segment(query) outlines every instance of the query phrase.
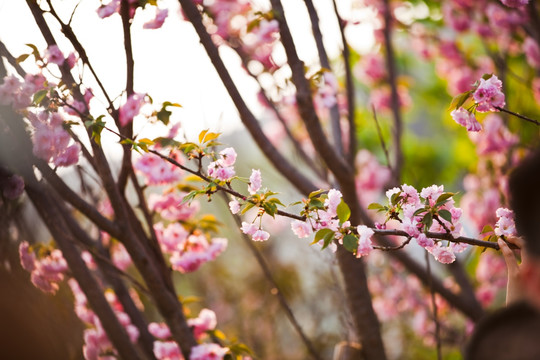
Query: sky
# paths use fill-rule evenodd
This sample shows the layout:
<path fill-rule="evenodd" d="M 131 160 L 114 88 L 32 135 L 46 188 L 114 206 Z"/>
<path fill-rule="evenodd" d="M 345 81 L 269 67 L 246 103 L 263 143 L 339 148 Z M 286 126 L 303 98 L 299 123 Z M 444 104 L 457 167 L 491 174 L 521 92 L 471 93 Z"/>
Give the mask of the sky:
<path fill-rule="evenodd" d="M 169 101 L 181 104 L 183 108 L 173 111 L 172 122 L 180 121 L 187 138 L 192 139 L 202 130 L 207 128 L 226 133 L 237 130 L 241 125 L 234 106 L 205 53 L 194 30 L 188 22 L 181 20 L 178 1 L 172 0 L 160 0 L 162 4 L 170 9 L 168 18 L 161 29 L 153 30 L 143 29 L 142 24 L 149 18 L 150 13 L 141 12 L 136 15 L 132 27 L 133 48 L 135 63 L 135 91 L 150 94 L 155 103 Z M 112 98 L 121 95 L 125 82 L 125 60 L 120 18 L 117 14 L 103 20 L 98 17 L 96 11 L 100 4 L 99 0 L 81 0 L 73 17 L 72 27 L 86 50 L 90 60 Z M 0 0 L 0 38 L 15 57 L 30 51 L 26 43 L 34 44 L 42 51 L 46 45 L 24 0 Z M 284 0 L 286 14 L 291 16 L 290 24 L 300 56 L 308 65 L 316 63 L 317 56 L 311 34 L 309 19 L 302 0 Z M 240 68 L 240 61 L 230 49 L 221 48 L 222 57 L 250 108 L 259 116 L 262 111 L 256 99 L 258 87 Z M 335 18 L 320 16 L 326 46 L 330 57 L 339 57 L 341 44 Z M 367 51 L 373 43 L 369 24 L 361 24 L 350 29 L 349 37 L 352 46 L 361 51 Z M 67 22 L 77 1 L 65 0 L 55 0 L 53 4 L 62 18 Z M 72 47 L 60 34 L 54 20 L 49 16 L 49 22 L 61 49 L 67 53 Z M 340 10 L 344 17 L 351 16 L 360 19 L 364 15 L 353 12 L 350 1 L 339 1 Z M 314 1 L 321 15 L 333 11 L 331 0 Z M 284 59 L 283 51 L 277 51 L 274 55 L 277 60 Z M 31 59 L 22 64 L 27 70 L 32 71 Z M 86 81 L 100 97 L 93 80 Z M 140 124 L 140 131 L 152 131 L 147 125 Z M 84 79 L 91 79 L 87 70 Z"/>

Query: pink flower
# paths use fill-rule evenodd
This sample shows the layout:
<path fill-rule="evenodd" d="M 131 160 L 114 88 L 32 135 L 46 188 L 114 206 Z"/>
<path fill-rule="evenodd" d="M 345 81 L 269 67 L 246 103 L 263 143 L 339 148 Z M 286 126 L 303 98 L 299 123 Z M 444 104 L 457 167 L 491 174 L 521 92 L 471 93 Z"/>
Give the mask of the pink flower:
<path fill-rule="evenodd" d="M 145 153 L 135 162 L 134 166 L 135 170 L 141 172 L 144 176 L 149 185 L 158 185 L 171 183 L 179 181 L 183 172 L 180 168 L 159 158 L 153 154 L 149 153 Z M 181 158 L 176 161 L 182 163 Z"/>
<path fill-rule="evenodd" d="M 99 17 L 103 19 L 104 18 L 106 18 L 119 11 L 120 4 L 120 0 L 111 0 L 107 5 L 103 5 L 98 8 L 97 11 Z"/>
<path fill-rule="evenodd" d="M 387 75 L 387 71 L 384 59 L 380 54 L 365 54 L 358 63 L 354 70 L 356 76 L 369 84 L 373 84 L 378 82 L 384 79 Z"/>
<path fill-rule="evenodd" d="M 258 229 L 257 225 L 256 225 L 252 223 L 242 222 L 241 231 L 245 234 L 249 235 L 253 235 Z"/>
<path fill-rule="evenodd" d="M 482 132 L 473 134 L 471 133 L 468 135 L 477 147 L 477 153 L 480 155 L 492 154 L 505 152 L 519 141 L 519 137 L 509 131 L 509 129 L 505 126 L 501 117 L 496 114 L 489 114 L 483 121 L 484 129 Z"/>
<path fill-rule="evenodd" d="M 254 194 L 261 188 L 262 182 L 261 174 L 260 170 L 253 170 L 252 168 L 252 173 L 249 180 L 249 184 L 248 189 L 249 193 L 253 195 Z"/>
<path fill-rule="evenodd" d="M 529 2 L 529 0 L 501 0 L 501 2 L 505 5 L 509 7 L 516 8 L 518 8 L 528 4 Z"/>
<path fill-rule="evenodd" d="M 228 181 L 233 177 L 235 176 L 235 171 L 233 167 L 232 166 L 228 167 L 223 167 L 223 166 L 220 160 L 218 160 L 210 163 L 207 168 L 208 174 L 209 176 L 217 179 L 221 181 Z"/>
<path fill-rule="evenodd" d="M 228 244 L 228 240 L 225 238 L 213 238 L 211 243 L 207 249 L 206 251 L 208 256 L 208 260 L 213 260 L 217 258 L 220 254 L 226 250 Z"/>
<path fill-rule="evenodd" d="M 253 233 L 252 238 L 253 241 L 265 241 L 269 239 L 270 234 L 267 232 L 261 229 L 259 229 Z"/>
<path fill-rule="evenodd" d="M 185 360 L 177 343 L 173 341 L 155 341 L 153 345 L 153 350 L 155 357 L 159 360 Z"/>
<path fill-rule="evenodd" d="M 451 112 L 451 115 L 455 122 L 465 127 L 469 131 L 476 132 L 480 131 L 482 127 L 476 119 L 474 114 L 466 110 L 462 106 L 460 108 Z"/>
<path fill-rule="evenodd" d="M 19 248 L 19 254 L 21 265 L 26 271 L 32 272 L 36 267 L 36 257 L 34 253 L 35 252 L 30 251 L 29 247 L 29 243 L 25 241 L 24 241 L 20 243 Z"/>
<path fill-rule="evenodd" d="M 496 214 L 499 218 L 495 226 L 494 232 L 498 236 L 502 236 L 509 237 L 516 236 L 517 234 L 515 226 L 513 213 L 511 210 L 504 208 L 497 209 Z"/>
<path fill-rule="evenodd" d="M 330 189 L 328 193 L 327 199 L 325 200 L 324 204 L 327 208 L 327 211 L 330 217 L 332 217 L 336 216 L 336 212 L 337 208 L 341 201 L 342 195 L 342 193 L 338 190 L 334 189 Z"/>
<path fill-rule="evenodd" d="M 208 260 L 207 254 L 203 252 L 190 251 L 182 254 L 178 252 L 173 253 L 170 259 L 171 265 L 173 269 L 182 273 L 187 273 L 196 271 L 200 266 Z"/>
<path fill-rule="evenodd" d="M 300 238 L 304 238 L 309 237 L 312 232 L 311 226 L 306 223 L 306 222 L 298 220 L 295 220 L 291 225 L 292 230 L 296 236 Z"/>
<path fill-rule="evenodd" d="M 208 344 L 203 344 L 196 346 L 192 348 L 190 356 L 190 360 L 221 360 L 229 352 L 229 348 L 224 348 L 214 343 Z"/>
<path fill-rule="evenodd" d="M 144 30 L 145 29 L 157 29 L 161 28 L 164 22 L 168 15 L 168 9 L 156 9 L 156 14 L 154 19 L 147 22 L 143 25 Z"/>
<path fill-rule="evenodd" d="M 495 74 L 487 80 L 480 79 L 480 83 L 473 94 L 473 98 L 478 105 L 476 109 L 477 111 L 482 112 L 496 111 L 498 107 L 503 107 L 505 104 L 505 97 L 501 90 L 502 90 L 502 83 Z"/>
<path fill-rule="evenodd" d="M 444 247 L 439 243 L 427 249 L 434 257 L 436 260 L 444 264 L 449 264 L 454 262 L 456 258 L 455 255 L 450 247 Z"/>
<path fill-rule="evenodd" d="M 148 331 L 155 337 L 163 340 L 167 339 L 171 337 L 171 333 L 169 327 L 164 323 L 157 323 L 153 322 L 148 325 Z"/>
<path fill-rule="evenodd" d="M 210 330 L 214 330 L 217 324 L 216 314 L 211 310 L 205 308 L 201 310 L 197 318 L 192 319 L 188 319 L 188 325 L 193 328 L 194 335 L 196 339 L 199 339 L 205 332 Z"/>
<path fill-rule="evenodd" d="M 372 245 L 371 238 L 374 233 L 372 229 L 364 225 L 357 226 L 357 230 L 359 237 L 358 242 L 358 246 L 356 256 L 357 258 L 368 255 L 371 251 L 373 249 Z"/>
<path fill-rule="evenodd" d="M 222 150 L 220 153 L 221 158 L 219 164 L 223 167 L 228 167 L 233 166 L 235 162 L 237 157 L 237 154 L 234 148 L 230 147 Z"/>
<path fill-rule="evenodd" d="M 48 63 L 52 63 L 56 64 L 60 66 L 62 65 L 65 59 L 64 56 L 59 48 L 55 45 L 50 45 L 45 52 L 45 58 L 47 59 Z"/>
<path fill-rule="evenodd" d="M 233 214 L 237 214 L 240 210 L 240 203 L 235 199 L 231 201 L 230 201 L 228 205 L 229 205 L 230 210 Z"/>
<path fill-rule="evenodd" d="M 416 238 L 416 243 L 422 247 L 427 248 L 434 246 L 435 244 L 433 239 L 427 237 L 424 233 L 420 233 Z"/>
<path fill-rule="evenodd" d="M 526 58 L 529 64 L 534 68 L 540 68 L 540 48 L 538 44 L 533 38 L 529 37 L 527 37 L 523 43 L 523 50 L 526 56 Z"/>
<path fill-rule="evenodd" d="M 145 94 L 134 93 L 128 97 L 126 103 L 119 108 L 119 119 L 121 126 L 125 126 L 133 121 L 133 118 L 138 115 L 142 107 L 146 102 L 145 98 Z"/>
<path fill-rule="evenodd" d="M 55 157 L 53 162 L 57 166 L 67 167 L 78 163 L 81 147 L 79 143 L 75 143 L 68 147 L 57 156 Z"/>

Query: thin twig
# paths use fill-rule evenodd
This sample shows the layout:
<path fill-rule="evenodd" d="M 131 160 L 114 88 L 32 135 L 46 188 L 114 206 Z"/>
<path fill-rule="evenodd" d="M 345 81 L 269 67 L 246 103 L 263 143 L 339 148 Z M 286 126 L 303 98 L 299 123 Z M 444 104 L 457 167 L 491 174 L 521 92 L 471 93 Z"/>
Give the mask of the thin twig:
<path fill-rule="evenodd" d="M 392 172 L 392 169 L 389 154 L 380 126 L 376 113 L 376 110 L 373 104 L 372 106 L 373 118 L 376 125 L 376 127 L 380 142 L 381 142 L 381 146 L 385 155 L 385 157 L 387 162 L 387 166 Z"/>
<path fill-rule="evenodd" d="M 532 119 L 528 117 L 512 111 L 501 107 L 494 107 L 498 110 L 514 116 L 524 120 L 532 123 L 538 126 L 540 126 L 540 122 L 536 120 Z"/>

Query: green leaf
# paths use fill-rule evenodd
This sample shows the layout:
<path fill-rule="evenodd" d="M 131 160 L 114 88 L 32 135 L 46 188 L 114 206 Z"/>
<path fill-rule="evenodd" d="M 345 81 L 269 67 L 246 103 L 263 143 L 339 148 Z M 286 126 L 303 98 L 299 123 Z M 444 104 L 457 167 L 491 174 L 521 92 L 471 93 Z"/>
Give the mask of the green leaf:
<path fill-rule="evenodd" d="M 166 125 L 168 125 L 170 120 L 170 115 L 172 115 L 172 112 L 165 109 L 167 108 L 163 107 L 156 115 L 158 119 Z"/>
<path fill-rule="evenodd" d="M 494 75 L 491 73 L 486 73 L 482 75 L 482 79 L 487 80 L 488 80 Z"/>
<path fill-rule="evenodd" d="M 325 235 L 326 236 L 322 239 L 323 241 L 323 245 L 321 250 L 323 250 L 330 245 L 330 244 L 334 238 L 335 237 L 335 233 L 333 231 L 329 234 Z"/>
<path fill-rule="evenodd" d="M 429 230 L 433 223 L 433 217 L 431 213 L 429 211 L 423 218 L 421 222 L 425 224 L 425 231 L 429 231 Z"/>
<path fill-rule="evenodd" d="M 329 235 L 333 237 L 335 232 L 330 229 L 325 229 L 327 228 L 317 231 L 317 232 L 315 235 L 314 241 L 311 243 L 314 244 L 318 242 L 318 241 L 322 240 L 327 236 Z"/>
<path fill-rule="evenodd" d="M 180 205 L 184 204 L 189 203 L 198 195 L 206 193 L 205 192 L 205 190 L 194 190 L 185 195 Z"/>
<path fill-rule="evenodd" d="M 273 216 L 271 217 L 275 217 L 275 215 L 277 212 L 277 205 L 268 202 L 264 202 L 262 205 L 263 208 L 267 214 Z"/>
<path fill-rule="evenodd" d="M 24 54 L 20 55 L 20 56 L 16 58 L 16 63 L 18 64 L 26 60 L 31 54 Z"/>
<path fill-rule="evenodd" d="M 428 210 L 424 207 L 418 209 L 414 212 L 413 216 L 415 216 L 419 215 L 424 212 Z"/>
<path fill-rule="evenodd" d="M 452 223 L 452 216 L 450 212 L 451 211 L 445 210 L 447 209 L 443 209 L 438 211 L 438 215 L 448 222 Z"/>
<path fill-rule="evenodd" d="M 393 205 L 397 205 L 397 203 L 403 198 L 399 195 L 401 195 L 401 190 L 400 192 L 394 193 L 391 197 L 391 204 Z"/>
<path fill-rule="evenodd" d="M 163 147 L 179 147 L 183 144 L 173 139 L 165 137 L 158 137 L 152 140 L 153 142 L 158 144 Z"/>
<path fill-rule="evenodd" d="M 317 190 L 312 192 L 311 192 L 308 197 L 310 199 L 312 199 L 324 192 L 326 190 Z"/>
<path fill-rule="evenodd" d="M 348 234 L 344 236 L 343 241 L 343 245 L 347 251 L 354 252 L 357 250 L 358 246 L 358 238 L 355 236 L 351 234 Z"/>
<path fill-rule="evenodd" d="M 482 230 L 481 233 L 482 234 L 492 232 L 494 231 L 492 227 L 493 226 L 487 225 L 485 225 Z"/>
<path fill-rule="evenodd" d="M 450 110 L 458 109 L 460 107 L 468 100 L 472 93 L 472 90 L 465 92 L 458 95 L 454 97 L 449 107 L 449 111 Z"/>
<path fill-rule="evenodd" d="M 284 206 L 286 206 L 277 198 L 271 198 L 266 201 L 277 205 Z"/>
<path fill-rule="evenodd" d="M 446 192 L 442 194 L 437 198 L 435 206 L 437 207 L 442 205 L 448 201 L 451 197 L 455 195 L 455 193 L 447 192 Z"/>
<path fill-rule="evenodd" d="M 241 212 L 242 215 L 246 213 L 249 210 L 255 206 L 253 203 L 249 202 L 247 202 Z"/>
<path fill-rule="evenodd" d="M 42 89 L 34 94 L 33 99 L 33 104 L 35 105 L 39 105 L 45 98 L 47 94 L 48 90 L 46 89 Z"/>
<path fill-rule="evenodd" d="M 384 206 L 378 203 L 372 203 L 368 205 L 367 209 L 372 210 L 379 210 L 384 209 Z"/>
<path fill-rule="evenodd" d="M 310 200 L 309 204 L 309 208 L 312 209 L 324 209 L 324 202 L 323 202 L 318 198 L 314 198 Z"/>
<path fill-rule="evenodd" d="M 336 210 L 338 218 L 340 222 L 340 224 L 342 224 L 347 221 L 350 217 L 351 213 L 351 211 L 348 205 L 342 200 L 341 201 L 339 205 L 338 205 Z"/>

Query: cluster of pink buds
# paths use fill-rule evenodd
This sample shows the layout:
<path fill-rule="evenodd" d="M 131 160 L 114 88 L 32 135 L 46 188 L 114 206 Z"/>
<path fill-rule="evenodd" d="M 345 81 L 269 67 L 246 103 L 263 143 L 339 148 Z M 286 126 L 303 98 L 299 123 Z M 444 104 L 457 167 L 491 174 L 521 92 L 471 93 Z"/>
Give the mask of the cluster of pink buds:
<path fill-rule="evenodd" d="M 38 259 L 35 254 L 30 248 L 29 243 L 22 241 L 19 246 L 19 254 L 22 267 L 31 273 L 31 280 L 33 284 L 43 292 L 54 294 L 59 288 L 58 283 L 64 279 L 64 276 L 68 269 L 67 264 L 60 250 L 54 249 Z"/>

